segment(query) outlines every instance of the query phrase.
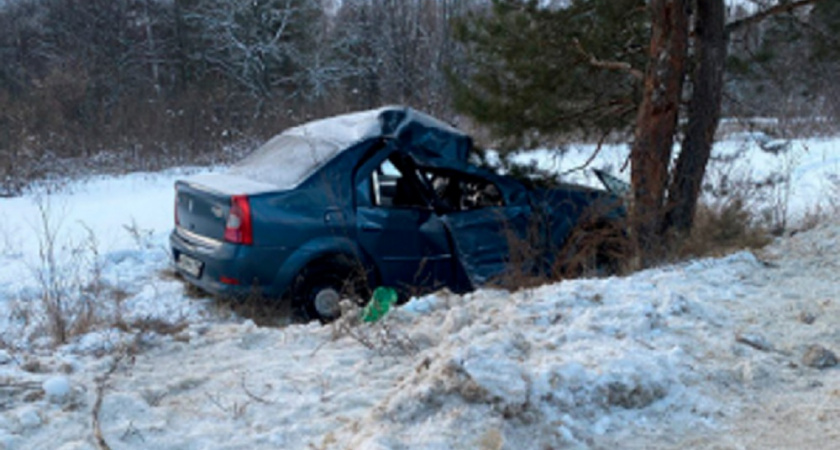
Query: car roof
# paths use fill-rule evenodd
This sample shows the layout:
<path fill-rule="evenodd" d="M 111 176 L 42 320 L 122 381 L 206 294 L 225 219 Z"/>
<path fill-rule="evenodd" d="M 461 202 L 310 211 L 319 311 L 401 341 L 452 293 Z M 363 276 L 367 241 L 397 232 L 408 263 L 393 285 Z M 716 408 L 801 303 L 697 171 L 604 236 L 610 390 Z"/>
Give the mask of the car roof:
<path fill-rule="evenodd" d="M 314 136 L 342 148 L 346 148 L 360 141 L 376 137 L 397 138 L 409 127 L 414 124 L 418 124 L 428 128 L 438 129 L 457 136 L 467 136 L 460 131 L 448 124 L 429 115 L 408 107 L 400 106 L 387 106 L 376 109 L 345 114 L 314 121 L 285 130 L 282 134 L 306 137 Z"/>
<path fill-rule="evenodd" d="M 288 129 L 268 141 L 230 169 L 230 173 L 274 186 L 278 189 L 293 189 L 342 152 L 360 142 L 375 138 L 390 138 L 398 140 L 413 152 L 429 156 L 466 161 L 472 144 L 470 137 L 449 125 L 426 114 L 404 106 L 388 106 L 382 108 L 352 113 L 318 120 Z"/>

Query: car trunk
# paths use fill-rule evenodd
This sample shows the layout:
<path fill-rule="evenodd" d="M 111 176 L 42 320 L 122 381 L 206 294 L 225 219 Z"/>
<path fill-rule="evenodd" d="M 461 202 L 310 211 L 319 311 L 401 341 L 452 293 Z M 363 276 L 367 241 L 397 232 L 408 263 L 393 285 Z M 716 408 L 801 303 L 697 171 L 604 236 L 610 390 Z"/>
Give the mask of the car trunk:
<path fill-rule="evenodd" d="M 178 231 L 220 241 L 225 239 L 225 234 L 231 209 L 232 201 L 275 190 L 276 186 L 226 174 L 204 174 L 177 181 L 175 185 L 176 191 L 176 218 Z"/>
<path fill-rule="evenodd" d="M 176 185 L 176 219 L 179 230 L 203 237 L 221 241 L 224 237 L 226 221 L 231 205 L 230 196 L 215 191 L 209 190 L 200 185 L 179 181 Z"/>

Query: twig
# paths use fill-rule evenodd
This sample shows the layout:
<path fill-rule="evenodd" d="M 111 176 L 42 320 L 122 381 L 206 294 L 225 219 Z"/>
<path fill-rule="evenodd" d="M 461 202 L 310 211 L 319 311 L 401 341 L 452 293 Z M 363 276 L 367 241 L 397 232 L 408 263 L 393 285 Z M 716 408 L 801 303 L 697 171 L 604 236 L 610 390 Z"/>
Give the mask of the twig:
<path fill-rule="evenodd" d="M 221 403 L 217 398 L 213 397 L 210 393 L 206 392 L 205 393 L 206 397 L 210 400 L 212 404 L 213 404 L 226 414 L 229 413 L 229 409 L 223 405 Z"/>
<path fill-rule="evenodd" d="M 616 71 L 623 71 L 628 73 L 636 79 L 640 81 L 644 80 L 644 76 L 643 72 L 637 69 L 633 68 L 631 64 L 619 61 L 604 61 L 599 59 L 592 54 L 587 52 L 580 43 L 578 39 L 574 38 L 573 41 L 575 47 L 578 52 L 588 60 L 588 63 L 594 67 Z"/>
<path fill-rule="evenodd" d="M 633 340 L 647 349 L 650 350 L 655 350 L 655 347 L 649 343 L 646 342 L 638 338 L 637 338 Z"/>
<path fill-rule="evenodd" d="M 267 404 L 275 404 L 275 402 L 267 400 L 252 393 L 248 388 L 246 384 L 246 379 L 245 381 L 246 374 L 243 372 L 241 380 L 241 386 L 244 391 L 249 398 L 260 403 Z"/>
<path fill-rule="evenodd" d="M 621 167 L 619 171 L 620 172 L 624 172 L 627 168 L 631 162 L 631 157 L 632 156 L 628 155 Z"/>
<path fill-rule="evenodd" d="M 322 347 L 326 345 L 329 341 L 324 341 L 317 345 L 313 350 L 310 355 L 312 357 L 314 357 Z"/>
<path fill-rule="evenodd" d="M 130 436 L 137 435 L 143 443 L 145 443 L 145 439 L 138 429 L 134 426 L 133 421 L 130 421 L 126 429 L 121 438 L 123 441 Z"/>
<path fill-rule="evenodd" d="M 594 160 L 600 152 L 607 137 L 609 133 L 604 133 L 598 141 L 596 150 L 593 153 L 582 165 L 578 166 L 560 174 L 560 178 L 571 173 L 587 168 Z"/>

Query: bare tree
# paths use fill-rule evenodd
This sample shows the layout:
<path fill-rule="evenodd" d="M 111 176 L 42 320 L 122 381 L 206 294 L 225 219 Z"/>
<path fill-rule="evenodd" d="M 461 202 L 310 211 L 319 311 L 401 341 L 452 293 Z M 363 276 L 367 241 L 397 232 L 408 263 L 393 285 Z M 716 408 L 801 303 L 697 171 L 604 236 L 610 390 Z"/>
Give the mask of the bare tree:
<path fill-rule="evenodd" d="M 350 76 L 346 84 L 354 95 L 351 102 L 358 107 L 366 107 L 386 103 L 407 103 L 434 112 L 439 112 L 449 107 L 448 93 L 449 89 L 444 71 L 458 66 L 460 48 L 452 38 L 452 19 L 470 7 L 473 1 L 463 0 L 344 0 L 337 14 L 336 21 L 336 38 L 345 44 L 343 56 L 349 58 Z"/>
<path fill-rule="evenodd" d="M 259 99 L 271 97 L 277 93 L 294 94 L 300 71 L 305 67 L 303 55 L 315 44 L 313 38 L 321 12 L 320 5 L 310 0 L 259 0 L 253 1 L 231 0 L 200 0 L 185 13 L 186 20 L 199 35 L 202 51 L 197 57 L 203 59 L 210 68 Z"/>

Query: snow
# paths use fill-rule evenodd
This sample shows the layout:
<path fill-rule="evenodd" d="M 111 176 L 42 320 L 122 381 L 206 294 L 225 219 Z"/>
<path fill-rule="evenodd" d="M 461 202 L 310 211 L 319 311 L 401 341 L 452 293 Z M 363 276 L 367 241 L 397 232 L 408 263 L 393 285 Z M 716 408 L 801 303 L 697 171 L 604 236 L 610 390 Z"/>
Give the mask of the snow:
<path fill-rule="evenodd" d="M 226 196 L 239 195 L 255 195 L 278 190 L 278 184 L 284 184 L 284 182 L 267 183 L 258 181 L 240 176 L 235 176 L 228 173 L 202 173 L 184 179 L 187 183 L 201 186 L 210 191 L 218 193 Z M 298 184 L 295 180 L 291 185 Z"/>
<path fill-rule="evenodd" d="M 392 108 L 381 108 L 322 119 L 288 129 L 269 140 L 240 162 L 230 168 L 228 174 L 198 175 L 188 181 L 209 187 L 225 194 L 255 194 L 280 189 L 293 189 L 344 149 L 364 139 L 382 135 L 384 129 L 379 115 Z M 276 170 L 280 166 L 284 170 Z"/>
<path fill-rule="evenodd" d="M 64 376 L 59 375 L 48 379 L 43 383 L 42 388 L 47 400 L 54 403 L 61 403 L 66 400 L 71 390 L 71 386 L 69 380 Z"/>
<path fill-rule="evenodd" d="M 392 108 L 384 107 L 379 109 L 358 112 L 314 121 L 287 130 L 284 134 L 305 138 L 317 137 L 342 149 L 367 138 L 378 136 L 382 134 L 382 124 L 380 120 L 380 114 Z"/>
<path fill-rule="evenodd" d="M 836 216 L 754 253 L 745 251 L 645 270 L 622 278 L 574 280 L 513 293 L 488 289 L 461 296 L 443 292 L 413 299 L 376 324 L 292 325 L 265 327 L 211 299 L 187 291 L 171 274 L 167 238 L 172 225 L 173 182 L 188 175 L 219 172 L 214 168 L 131 174 L 69 182 L 59 190 L 41 187 L 22 197 L 0 199 L 4 218 L 0 232 L 0 449 L 98 449 L 91 420 L 95 412 L 104 441 L 113 449 L 442 448 L 826 448 L 837 435 L 833 430 L 840 379 L 836 369 L 816 370 L 800 361 L 812 344 L 838 351 L 840 225 Z M 840 172 L 834 151 L 838 139 L 793 140 L 788 154 L 766 153 L 751 135 L 720 143 L 715 157 L 738 154 L 727 179 L 759 181 L 774 174 L 789 178 L 784 196 L 790 223 L 819 207 L 828 210 L 836 196 L 831 180 Z M 53 345 L 45 310 L 45 293 L 61 293 L 74 323 L 89 324 L 62 345 Z M 536 163 L 562 174 L 588 157 L 593 146 L 576 146 L 559 159 L 537 152 Z M 626 155 L 626 147 L 603 148 L 595 166 L 619 169 Z M 75 301 L 92 306 L 95 320 L 72 308 Z M 566 176 L 595 184 L 584 170 Z M 718 162 L 709 172 L 712 184 L 725 165 Z"/>
<path fill-rule="evenodd" d="M 306 138 L 316 136 L 341 148 L 345 148 L 364 139 L 384 135 L 394 136 L 400 134 L 400 128 L 390 129 L 395 125 L 404 126 L 411 122 L 416 122 L 426 127 L 433 128 L 439 128 L 457 135 L 462 135 L 462 132 L 447 124 L 426 114 L 413 109 L 399 106 L 386 106 L 381 108 L 342 115 L 314 121 L 288 130 L 284 134 Z M 383 114 L 389 112 L 401 112 L 406 116 L 399 124 L 383 124 Z"/>
<path fill-rule="evenodd" d="M 245 193 L 256 193 L 280 189 L 293 189 L 330 160 L 345 148 L 319 136 L 299 136 L 291 133 L 294 129 L 273 138 L 229 170 L 228 180 L 215 180 L 211 187 L 221 186 L 229 191 L 243 189 Z M 232 180 L 249 179 L 258 180 L 257 186 L 243 186 L 240 180 L 232 188 L 224 185 Z M 278 166 L 285 170 L 277 170 Z"/>

